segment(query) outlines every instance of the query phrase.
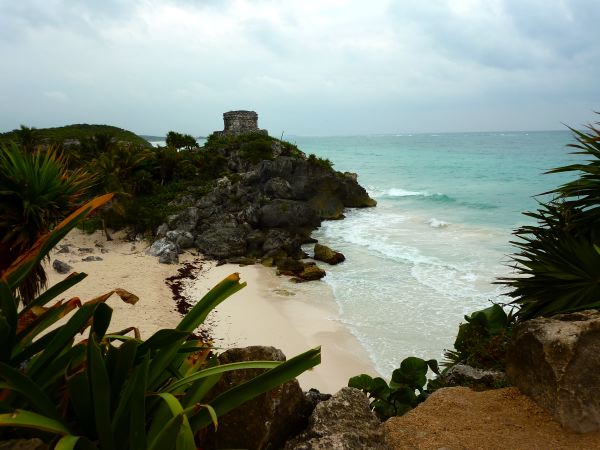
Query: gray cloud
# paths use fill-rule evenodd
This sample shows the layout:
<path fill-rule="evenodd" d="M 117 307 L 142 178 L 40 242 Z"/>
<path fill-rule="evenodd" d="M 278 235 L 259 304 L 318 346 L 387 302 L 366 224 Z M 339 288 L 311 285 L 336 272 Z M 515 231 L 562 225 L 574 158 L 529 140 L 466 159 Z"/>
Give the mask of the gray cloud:
<path fill-rule="evenodd" d="M 40 127 L 75 122 L 112 123 L 142 133 L 163 133 L 171 129 L 201 134 L 220 128 L 222 111 L 243 108 L 258 110 L 262 124 L 274 132 L 305 134 L 503 129 L 558 128 L 561 122 L 576 124 L 592 120 L 591 111 L 598 108 L 600 97 L 597 81 L 600 74 L 597 24 L 600 17 L 591 0 L 536 0 L 434 1 L 430 2 L 333 0 L 327 2 L 257 1 L 109 1 L 71 2 L 64 0 L 10 2 L 0 0 L 0 56 L 8 70 L 0 71 L 0 130 L 12 129 L 22 123 Z"/>

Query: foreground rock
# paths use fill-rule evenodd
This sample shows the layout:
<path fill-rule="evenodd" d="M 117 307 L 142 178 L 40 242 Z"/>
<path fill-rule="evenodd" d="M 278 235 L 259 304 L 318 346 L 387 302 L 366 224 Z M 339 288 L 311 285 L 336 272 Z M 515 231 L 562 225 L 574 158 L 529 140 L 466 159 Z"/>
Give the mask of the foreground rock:
<path fill-rule="evenodd" d="M 441 449 L 456 450 L 460 449 L 471 450 L 479 449 L 492 450 L 551 450 L 600 449 L 600 432 L 583 435 L 566 430 L 530 398 L 520 393 L 516 387 L 477 392 L 465 387 L 439 389 L 435 392 L 423 403 L 403 416 L 390 419 L 383 424 L 386 441 L 391 449 L 404 450 L 434 450 Z"/>
<path fill-rule="evenodd" d="M 512 342 L 507 355 L 507 373 L 512 383 L 546 409 L 564 426 L 576 431 L 584 433 L 600 429 L 600 312 L 592 310 L 568 314 L 559 315 L 549 318 L 539 318 L 526 321 L 515 329 Z"/>
<path fill-rule="evenodd" d="M 312 408 L 311 402 L 306 398 L 297 381 L 294 379 L 248 402 L 219 418 L 218 432 L 211 431 L 207 437 L 207 441 L 202 448 L 209 449 L 239 448 L 256 449 L 274 449 L 281 448 L 285 441 L 305 427 Z M 272 347 L 254 346 L 250 347 L 230 349 L 219 356 L 219 363 L 224 364 L 242 361 L 263 360 L 285 361 L 285 357 L 281 351 Z M 264 372 L 264 370 L 254 369 L 252 370 L 239 370 L 225 373 L 210 393 L 211 398 Z"/>
<path fill-rule="evenodd" d="M 387 448 L 379 421 L 370 410 L 368 398 L 359 390 L 353 388 L 345 387 L 329 399 L 318 404 L 310 416 L 308 428 L 298 436 L 285 444 L 285 450 L 361 450 L 365 449 L 378 450 L 386 450 Z"/>

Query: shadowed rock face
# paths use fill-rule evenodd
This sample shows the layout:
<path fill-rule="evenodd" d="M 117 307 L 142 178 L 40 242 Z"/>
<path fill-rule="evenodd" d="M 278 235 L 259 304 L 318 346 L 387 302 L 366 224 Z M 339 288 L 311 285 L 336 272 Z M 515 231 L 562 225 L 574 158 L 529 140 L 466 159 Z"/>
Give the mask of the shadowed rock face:
<path fill-rule="evenodd" d="M 547 410 L 564 426 L 572 430 L 584 433 L 600 429 L 600 313 L 597 309 L 569 314 L 558 315 L 551 318 L 539 318 L 526 321 L 515 329 L 512 343 L 507 356 L 507 374 L 513 384 Z"/>

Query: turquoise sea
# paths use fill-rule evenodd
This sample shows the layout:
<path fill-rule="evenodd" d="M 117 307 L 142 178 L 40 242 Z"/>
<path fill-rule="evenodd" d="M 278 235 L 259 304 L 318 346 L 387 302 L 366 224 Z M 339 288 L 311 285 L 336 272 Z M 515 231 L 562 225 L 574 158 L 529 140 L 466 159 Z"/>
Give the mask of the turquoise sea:
<path fill-rule="evenodd" d="M 342 264 L 329 268 L 324 281 L 331 286 L 339 306 L 341 319 L 366 348 L 377 368 L 385 376 L 389 376 L 403 358 L 411 355 L 440 359 L 444 349 L 451 348 L 460 322 L 465 314 L 488 306 L 490 301 L 503 300 L 503 287 L 492 283 L 498 277 L 510 273 L 508 254 L 513 251 L 509 243 L 512 231 L 529 220 L 522 212 L 536 208 L 535 195 L 548 191 L 569 179 L 569 175 L 541 175 L 547 170 L 577 160 L 565 145 L 574 141 L 569 131 L 536 132 L 415 134 L 320 137 L 287 137 L 307 153 L 330 159 L 337 170 L 358 173 L 360 182 L 379 203 L 375 208 L 347 210 L 345 220 L 325 222 L 313 235 L 321 242 L 344 253 L 348 259 Z"/>

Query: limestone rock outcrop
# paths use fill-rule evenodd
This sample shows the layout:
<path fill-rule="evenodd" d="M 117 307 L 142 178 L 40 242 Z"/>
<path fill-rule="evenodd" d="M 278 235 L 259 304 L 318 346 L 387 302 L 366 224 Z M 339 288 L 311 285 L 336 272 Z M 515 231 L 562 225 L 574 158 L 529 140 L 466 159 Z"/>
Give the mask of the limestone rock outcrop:
<path fill-rule="evenodd" d="M 583 433 L 600 429 L 600 312 L 596 310 L 585 311 L 554 316 L 550 318 L 537 318 L 525 322 L 515 328 L 511 345 L 507 355 L 507 374 L 511 382 L 549 412 L 564 426 L 572 430 Z"/>
<path fill-rule="evenodd" d="M 387 450 L 382 429 L 379 421 L 370 410 L 368 398 L 359 390 L 349 387 L 345 387 L 326 401 L 320 402 L 315 408 L 309 419 L 309 424 L 307 429 L 295 438 L 287 442 L 284 448 L 286 450 L 361 450 L 365 449 L 378 450 Z"/>
<path fill-rule="evenodd" d="M 232 258 L 244 257 L 258 259 L 281 256 L 297 259 L 305 257 L 301 245 L 315 242 L 309 235 L 325 220 L 343 217 L 342 211 L 346 207 L 368 207 L 377 204 L 358 183 L 356 177 L 338 172 L 316 158 L 308 158 L 298 149 L 280 141 L 265 137 L 261 145 L 270 146 L 272 158 L 254 160 L 245 156 L 245 141 L 241 139 L 230 144 L 225 143 L 209 149 L 227 161 L 230 178 L 225 177 L 216 181 L 211 191 L 199 198 L 192 195 L 187 195 L 176 201 L 176 205 L 185 206 L 180 212 L 169 217 L 156 231 L 157 240 L 147 252 L 159 256 L 169 251 L 171 261 L 176 259 L 174 252 L 192 245 L 207 256 L 222 261 Z M 314 268 L 310 268 L 302 279 L 317 279 L 321 277 Z M 330 263 L 343 260 L 343 255 L 336 252 L 325 256 Z"/>

